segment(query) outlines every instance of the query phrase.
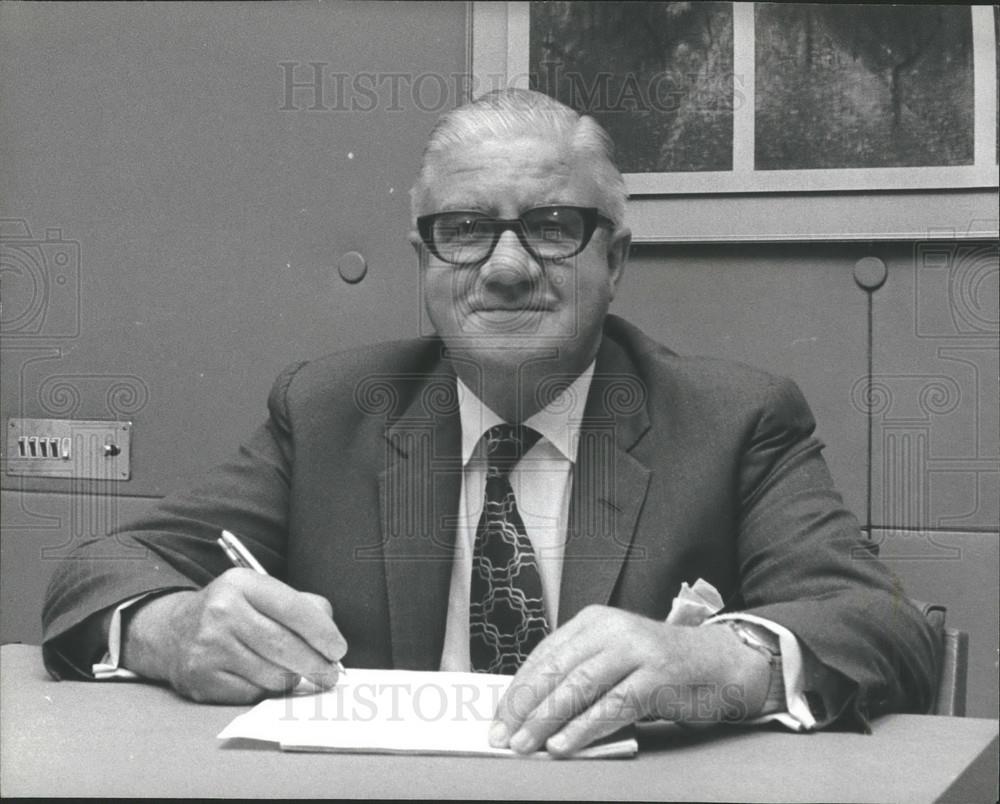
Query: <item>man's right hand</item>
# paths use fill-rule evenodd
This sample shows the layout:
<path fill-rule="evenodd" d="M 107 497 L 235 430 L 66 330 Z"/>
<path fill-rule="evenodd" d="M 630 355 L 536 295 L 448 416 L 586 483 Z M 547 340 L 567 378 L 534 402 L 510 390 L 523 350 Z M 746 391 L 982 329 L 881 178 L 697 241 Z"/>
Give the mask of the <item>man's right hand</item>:
<path fill-rule="evenodd" d="M 177 692 L 197 702 L 243 704 L 291 690 L 302 676 L 326 690 L 337 682 L 337 663 L 348 647 L 334 622 L 331 603 L 319 595 L 297 591 L 278 580 L 243 568 L 230 569 L 200 591 L 181 591 L 154 598 L 134 612 L 123 636 L 121 665 L 147 679 L 167 681 Z"/>

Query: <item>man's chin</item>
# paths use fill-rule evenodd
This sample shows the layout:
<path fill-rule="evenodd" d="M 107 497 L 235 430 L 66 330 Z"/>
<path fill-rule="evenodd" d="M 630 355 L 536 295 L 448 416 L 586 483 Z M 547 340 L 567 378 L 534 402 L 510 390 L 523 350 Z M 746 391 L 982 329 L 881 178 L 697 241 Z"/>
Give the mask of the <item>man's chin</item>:
<path fill-rule="evenodd" d="M 548 362 L 552 364 L 551 370 L 559 373 L 561 364 L 575 362 L 572 357 L 579 349 L 574 338 L 560 337 L 537 333 L 531 334 L 518 332 L 486 337 L 467 334 L 445 339 L 445 345 L 454 358 L 475 363 L 485 370 L 507 374 L 530 363 Z"/>
<path fill-rule="evenodd" d="M 444 340 L 451 346 L 485 352 L 494 351 L 536 351 L 541 348 L 556 349 L 572 340 L 575 335 L 556 312 L 545 310 L 525 310 L 490 309 L 473 312 L 464 317 L 460 326 Z"/>
<path fill-rule="evenodd" d="M 550 369 L 557 372 L 564 363 L 575 368 L 581 352 L 593 352 L 592 338 L 599 337 L 599 333 L 578 331 L 576 315 L 567 315 L 567 310 L 515 310 L 493 309 L 471 311 L 463 315 L 459 321 L 453 316 L 446 327 L 438 327 L 438 333 L 453 356 L 475 362 L 487 370 L 491 368 L 505 373 L 528 362 L 543 361 L 556 361 Z"/>
<path fill-rule="evenodd" d="M 464 353 L 474 357 L 480 357 L 490 362 L 507 362 L 542 355 L 558 356 L 567 346 L 566 339 L 518 334 L 519 335 L 495 336 L 488 338 L 466 335 L 445 339 L 445 345 L 450 351 Z"/>

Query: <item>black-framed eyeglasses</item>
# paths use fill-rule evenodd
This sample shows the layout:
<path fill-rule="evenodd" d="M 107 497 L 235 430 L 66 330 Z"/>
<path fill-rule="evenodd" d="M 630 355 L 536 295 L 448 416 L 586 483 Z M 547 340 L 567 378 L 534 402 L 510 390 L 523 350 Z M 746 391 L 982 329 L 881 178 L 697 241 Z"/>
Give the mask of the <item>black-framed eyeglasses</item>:
<path fill-rule="evenodd" d="M 525 250 L 539 261 L 560 261 L 576 255 L 586 248 L 598 225 L 613 227 L 614 223 L 596 208 L 561 205 L 531 208 L 514 219 L 499 219 L 490 217 L 478 211 L 454 210 L 422 216 L 417 219 L 417 226 L 420 237 L 434 256 L 447 263 L 458 265 L 478 264 L 488 259 L 493 252 L 502 234 L 508 230 L 514 231 Z"/>

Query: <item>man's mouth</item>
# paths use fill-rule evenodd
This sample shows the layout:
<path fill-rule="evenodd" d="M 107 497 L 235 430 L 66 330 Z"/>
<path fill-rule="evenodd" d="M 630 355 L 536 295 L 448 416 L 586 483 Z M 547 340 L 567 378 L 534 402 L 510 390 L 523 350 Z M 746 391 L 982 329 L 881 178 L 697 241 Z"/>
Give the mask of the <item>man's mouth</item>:
<path fill-rule="evenodd" d="M 548 303 L 533 303 L 529 304 L 509 305 L 484 305 L 480 304 L 470 305 L 470 313 L 483 313 L 512 314 L 521 313 L 550 312 L 554 310 L 556 306 Z"/>

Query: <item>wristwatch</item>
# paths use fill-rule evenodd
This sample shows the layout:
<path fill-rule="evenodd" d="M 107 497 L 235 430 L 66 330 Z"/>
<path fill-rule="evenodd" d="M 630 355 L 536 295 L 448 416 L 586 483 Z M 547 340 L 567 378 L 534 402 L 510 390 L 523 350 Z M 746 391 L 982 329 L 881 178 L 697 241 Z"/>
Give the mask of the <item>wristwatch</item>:
<path fill-rule="evenodd" d="M 770 665 L 770 678 L 766 697 L 760 711 L 760 716 L 786 710 L 786 701 L 780 645 L 778 637 L 766 629 L 741 620 L 724 620 L 724 624 L 730 627 L 744 644 L 767 657 Z"/>

